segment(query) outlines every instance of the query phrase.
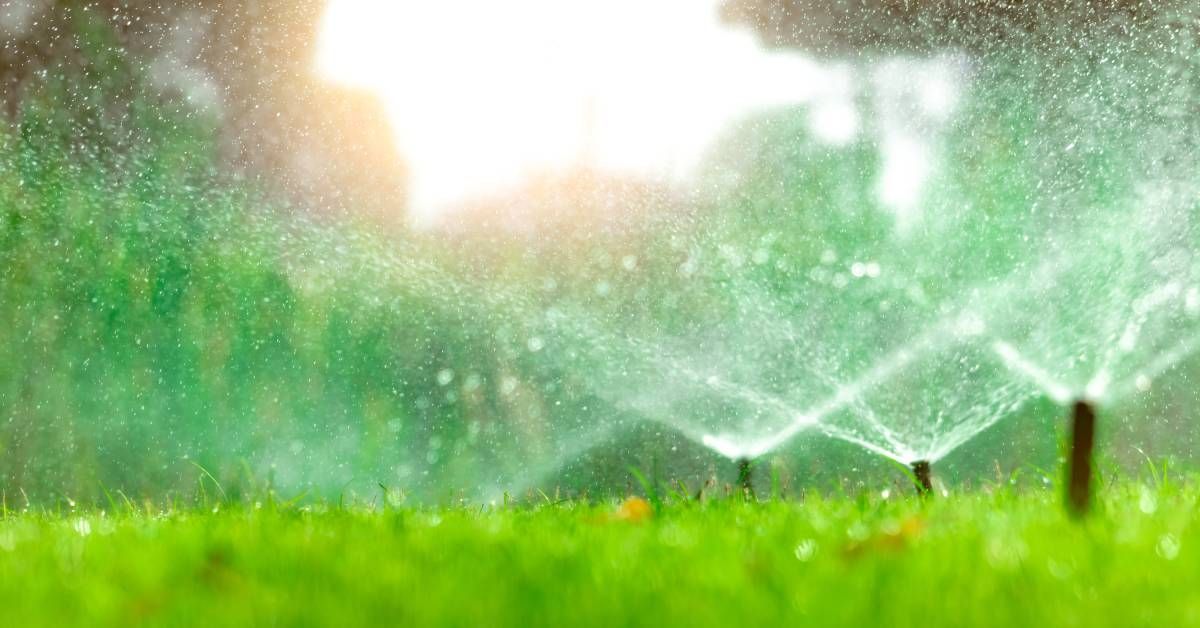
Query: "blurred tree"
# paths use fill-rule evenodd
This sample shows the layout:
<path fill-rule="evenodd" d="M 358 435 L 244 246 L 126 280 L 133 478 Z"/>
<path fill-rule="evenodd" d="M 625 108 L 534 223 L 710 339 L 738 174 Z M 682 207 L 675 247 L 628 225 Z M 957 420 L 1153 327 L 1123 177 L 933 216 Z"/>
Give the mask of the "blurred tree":
<path fill-rule="evenodd" d="M 98 25 L 108 25 L 116 34 L 116 45 L 137 60 L 137 79 L 163 98 L 182 100 L 198 112 L 219 116 L 224 162 L 304 206 L 326 211 L 372 211 L 395 217 L 402 208 L 404 173 L 383 108 L 369 94 L 326 84 L 312 74 L 318 26 L 325 2 L 321 0 L 253 0 L 239 3 L 214 0 L 15 0 L 0 7 L 0 81 L 3 104 L 10 118 L 14 117 L 36 79 L 70 74 L 89 64 L 81 38 Z"/>

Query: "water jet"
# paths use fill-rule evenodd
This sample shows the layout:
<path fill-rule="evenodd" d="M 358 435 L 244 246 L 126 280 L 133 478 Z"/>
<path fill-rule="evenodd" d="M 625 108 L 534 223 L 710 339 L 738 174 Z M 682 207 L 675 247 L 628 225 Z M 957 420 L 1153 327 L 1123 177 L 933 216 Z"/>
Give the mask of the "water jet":
<path fill-rule="evenodd" d="M 1081 517 L 1086 515 L 1090 507 L 1092 487 L 1092 463 L 1095 435 L 1095 410 L 1091 401 L 1077 400 L 1072 408 L 1067 475 L 1067 507 L 1072 516 Z"/>
<path fill-rule="evenodd" d="M 911 468 L 914 478 L 915 487 L 919 495 L 923 497 L 929 496 L 932 492 L 933 488 L 932 484 L 931 463 L 926 460 L 919 460 L 911 463 Z"/>

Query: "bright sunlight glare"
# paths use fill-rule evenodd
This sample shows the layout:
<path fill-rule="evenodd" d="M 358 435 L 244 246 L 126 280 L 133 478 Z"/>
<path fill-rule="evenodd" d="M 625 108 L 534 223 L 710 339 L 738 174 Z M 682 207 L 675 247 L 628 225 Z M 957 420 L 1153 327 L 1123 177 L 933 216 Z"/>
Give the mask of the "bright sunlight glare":
<path fill-rule="evenodd" d="M 323 21 L 318 70 L 332 80 L 372 90 L 384 100 L 409 172 L 408 210 L 417 223 L 429 222 L 454 207 L 511 190 L 531 175 L 554 173 L 585 166 L 619 174 L 671 179 L 686 175 L 704 155 L 706 148 L 729 123 L 757 109 L 814 101 L 835 111 L 850 102 L 850 81 L 843 70 L 825 67 L 793 52 L 767 52 L 751 34 L 719 23 L 718 0 L 513 0 L 503 3 L 486 0 L 418 1 L 333 0 Z M 853 135 L 853 124 L 834 112 L 826 138 L 842 142 Z"/>

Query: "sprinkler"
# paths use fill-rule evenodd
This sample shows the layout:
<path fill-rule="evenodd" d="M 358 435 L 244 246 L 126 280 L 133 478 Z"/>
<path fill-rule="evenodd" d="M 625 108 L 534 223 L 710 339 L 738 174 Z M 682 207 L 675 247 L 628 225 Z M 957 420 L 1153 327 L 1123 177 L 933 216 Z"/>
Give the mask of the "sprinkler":
<path fill-rule="evenodd" d="M 931 463 L 926 460 L 919 460 L 912 463 L 911 467 L 914 477 L 915 487 L 919 495 L 923 497 L 929 496 L 932 492 L 933 488 L 932 484 Z"/>
<path fill-rule="evenodd" d="M 747 500 L 752 500 L 755 496 L 753 485 L 752 468 L 752 463 L 751 459 L 743 457 L 736 460 L 737 468 L 737 478 L 738 484 Z"/>
<path fill-rule="evenodd" d="M 1071 417 L 1070 449 L 1068 458 L 1066 503 L 1069 511 L 1073 516 L 1081 517 L 1087 514 L 1091 504 L 1092 460 L 1095 437 L 1095 410 L 1091 402 L 1080 400 L 1074 404 Z"/>

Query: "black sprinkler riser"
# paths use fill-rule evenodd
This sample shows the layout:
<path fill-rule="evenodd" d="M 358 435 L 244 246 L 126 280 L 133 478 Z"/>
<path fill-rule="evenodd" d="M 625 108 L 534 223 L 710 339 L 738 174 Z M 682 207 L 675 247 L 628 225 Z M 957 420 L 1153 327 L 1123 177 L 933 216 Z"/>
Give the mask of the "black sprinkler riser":
<path fill-rule="evenodd" d="M 1092 473 L 1095 438 L 1096 415 L 1094 406 L 1090 402 L 1081 400 L 1075 403 L 1072 410 L 1071 419 L 1066 489 L 1066 504 L 1070 513 L 1075 516 L 1083 516 L 1090 510 L 1092 489 Z"/>
<path fill-rule="evenodd" d="M 931 462 L 924 460 L 920 460 L 912 463 L 911 468 L 914 476 L 915 486 L 918 494 L 924 497 L 930 495 L 933 489 L 932 483 Z"/>

